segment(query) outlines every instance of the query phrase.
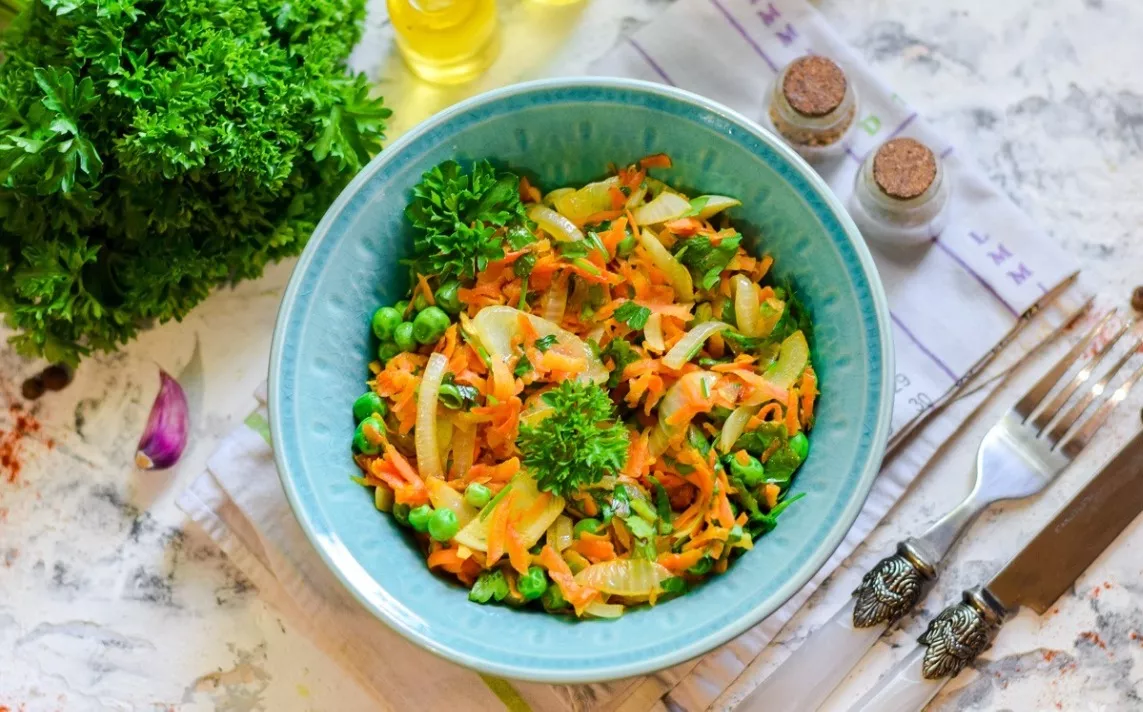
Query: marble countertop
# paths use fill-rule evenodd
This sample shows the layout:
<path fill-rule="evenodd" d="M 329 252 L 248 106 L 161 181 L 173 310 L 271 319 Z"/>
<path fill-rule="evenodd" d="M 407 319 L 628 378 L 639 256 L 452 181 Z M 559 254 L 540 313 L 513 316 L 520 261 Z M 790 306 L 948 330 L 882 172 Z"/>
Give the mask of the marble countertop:
<path fill-rule="evenodd" d="M 0 710 L 254 711 L 365 710 L 371 707 L 351 679 L 259 599 L 255 590 L 209 541 L 185 527 L 173 499 L 202 469 L 215 443 L 253 408 L 252 392 L 265 375 L 275 311 L 293 263 L 272 266 L 262 279 L 217 292 L 183 322 L 153 329 L 120 353 L 86 360 L 72 385 L 37 402 L 32 410 L 43 430 L 22 445 L 22 470 L 14 482 L 0 477 Z M 1125 303 L 1141 275 L 1143 241 L 1133 234 L 1143 219 L 1143 99 L 1134 71 L 1143 64 L 1143 6 L 1131 0 L 946 0 L 919 4 L 911 0 L 823 0 L 815 4 L 882 76 L 973 158 L 996 183 L 1069 251 L 1112 301 Z M 1143 522 L 1136 522 L 1045 618 L 1022 613 L 1004 631 L 994 648 L 932 703 L 932 710 L 1143 710 L 1143 562 Z M 554 8 L 513 1 L 501 2 L 506 40 L 502 60 L 473 86 L 444 90 L 417 83 L 390 53 L 384 13 L 372 13 L 365 41 L 352 60 L 373 77 L 395 111 L 392 135 L 458 98 L 486 88 L 546 74 L 577 74 L 627 34 L 665 11 L 672 0 L 594 0 L 572 7 Z M 989 413 L 959 435 L 870 538 L 822 588 L 757 664 L 764 667 L 783 645 L 802 637 L 840 605 L 862 571 L 895 541 L 927 524 L 969 489 L 975 445 L 1010 390 L 996 399 Z M 1093 447 L 1056 487 L 1037 500 L 995 507 L 982 518 L 953 553 L 953 565 L 925 606 L 930 614 L 1004 561 L 1138 424 L 1142 396 L 1136 393 Z M 205 385 L 189 450 L 178 467 L 165 473 L 140 474 L 132 467 L 133 448 L 158 385 L 156 364 L 176 374 L 189 362 L 198 345 Z M 836 708 L 869 685 L 918 634 L 915 623 L 883 641 L 826 707 Z M 0 351 L 0 400 L 16 397 L 22 379 L 43 367 Z"/>

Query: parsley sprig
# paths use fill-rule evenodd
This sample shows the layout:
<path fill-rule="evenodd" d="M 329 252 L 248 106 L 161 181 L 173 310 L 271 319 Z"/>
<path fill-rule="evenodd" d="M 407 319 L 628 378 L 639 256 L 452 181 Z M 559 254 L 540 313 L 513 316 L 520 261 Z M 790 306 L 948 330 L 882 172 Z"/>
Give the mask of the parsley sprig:
<path fill-rule="evenodd" d="M 421 274 L 435 275 L 442 281 L 452 277 L 471 279 L 490 262 L 504 257 L 504 239 L 498 228 L 526 222 L 525 210 L 518 193 L 519 177 L 510 173 L 498 173 L 488 161 L 476 162 L 471 173 L 465 173 L 459 164 L 453 161 L 446 161 L 423 174 L 421 182 L 414 188 L 414 198 L 405 211 L 414 228 L 414 270 Z"/>
<path fill-rule="evenodd" d="M 614 406 L 606 391 L 594 384 L 569 380 L 542 395 L 543 400 L 553 408 L 552 414 L 535 425 L 522 424 L 517 441 L 523 463 L 535 476 L 540 489 L 564 496 L 597 482 L 605 476 L 617 474 L 626 464 L 629 439 L 626 428 L 615 420 Z"/>

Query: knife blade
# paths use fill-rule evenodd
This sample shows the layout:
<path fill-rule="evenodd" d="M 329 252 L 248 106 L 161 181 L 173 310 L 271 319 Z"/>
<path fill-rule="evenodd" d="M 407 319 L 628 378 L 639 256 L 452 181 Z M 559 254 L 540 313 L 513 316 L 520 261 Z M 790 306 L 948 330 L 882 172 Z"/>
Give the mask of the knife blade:
<path fill-rule="evenodd" d="M 1037 535 L 983 586 L 965 592 L 962 602 L 948 607 L 930 622 L 917 647 L 851 708 L 849 712 L 916 712 L 922 709 L 944 685 L 989 646 L 1005 620 L 1025 606 L 1043 615 L 1143 510 L 1143 432 L 1137 433 L 1056 515 Z"/>
<path fill-rule="evenodd" d="M 1136 435 L 1042 530 L 985 585 L 984 591 L 1008 613 L 1026 606 L 1042 615 L 1066 592 L 1089 566 L 1143 509 L 1143 433 Z"/>

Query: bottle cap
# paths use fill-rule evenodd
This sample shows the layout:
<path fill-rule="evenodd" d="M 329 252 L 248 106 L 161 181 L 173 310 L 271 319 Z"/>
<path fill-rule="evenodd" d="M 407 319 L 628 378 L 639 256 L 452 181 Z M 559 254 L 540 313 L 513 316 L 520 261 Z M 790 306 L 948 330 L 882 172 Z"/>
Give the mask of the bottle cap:
<path fill-rule="evenodd" d="M 822 117 L 837 109 L 841 105 L 846 93 L 847 79 L 839 66 L 828 58 L 819 56 L 807 56 L 799 59 L 790 64 L 785 74 L 782 84 L 782 92 L 786 100 L 793 109 L 804 116 L 813 117 Z"/>
<path fill-rule="evenodd" d="M 873 162 L 873 175 L 875 183 L 888 196 L 901 200 L 910 200 L 922 195 L 929 189 L 937 175 L 937 160 L 932 151 L 925 145 L 912 138 L 897 138 L 886 142 L 877 150 Z"/>

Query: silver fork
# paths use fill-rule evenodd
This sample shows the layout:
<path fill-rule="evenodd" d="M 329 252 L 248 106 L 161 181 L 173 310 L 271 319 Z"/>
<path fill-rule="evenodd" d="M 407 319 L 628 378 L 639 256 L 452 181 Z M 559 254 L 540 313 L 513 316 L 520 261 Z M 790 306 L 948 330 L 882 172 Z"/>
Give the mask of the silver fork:
<path fill-rule="evenodd" d="M 864 576 L 849 603 L 820 628 L 737 707 L 740 712 L 780 708 L 786 712 L 814 712 L 889 627 L 910 612 L 936 578 L 940 562 L 964 530 L 986 508 L 997 501 L 1024 498 L 1041 491 L 1064 470 L 1143 375 L 1143 366 L 1136 371 L 1077 429 L 1075 424 L 1141 346 L 1139 338 L 1066 412 L 1062 411 L 1074 394 L 1091 379 L 1129 329 L 1126 325 L 1118 329 L 1066 384 L 1065 377 L 1111 321 L 1114 311 L 1108 313 L 987 432 L 978 451 L 976 484 L 965 499 L 919 537 L 906 539 L 897 545 L 897 553 L 881 560 Z M 1061 385 L 1065 385 L 1049 401 L 1049 395 Z M 1074 431 L 1065 442 L 1064 435 Z"/>

